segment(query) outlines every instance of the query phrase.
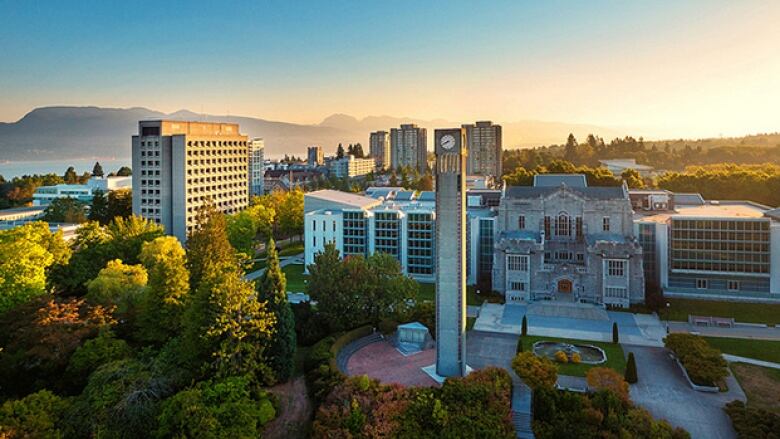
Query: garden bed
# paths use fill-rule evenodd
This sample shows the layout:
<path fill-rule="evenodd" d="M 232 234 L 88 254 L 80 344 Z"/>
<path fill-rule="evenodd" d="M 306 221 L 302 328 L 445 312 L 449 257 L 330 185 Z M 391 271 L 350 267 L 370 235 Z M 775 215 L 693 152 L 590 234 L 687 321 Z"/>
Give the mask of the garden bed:
<path fill-rule="evenodd" d="M 606 355 L 606 362 L 596 365 L 587 364 L 581 363 L 577 364 L 569 363 L 556 363 L 558 366 L 558 374 L 563 375 L 585 377 L 588 370 L 594 367 L 606 367 L 614 369 L 621 374 L 625 373 L 626 362 L 623 350 L 619 344 L 615 344 L 604 342 L 596 342 L 581 340 L 536 336 L 523 336 L 522 341 L 523 351 L 528 352 L 533 352 L 533 346 L 535 342 L 542 341 L 559 342 L 577 345 L 590 345 L 595 346 L 603 350 Z"/>

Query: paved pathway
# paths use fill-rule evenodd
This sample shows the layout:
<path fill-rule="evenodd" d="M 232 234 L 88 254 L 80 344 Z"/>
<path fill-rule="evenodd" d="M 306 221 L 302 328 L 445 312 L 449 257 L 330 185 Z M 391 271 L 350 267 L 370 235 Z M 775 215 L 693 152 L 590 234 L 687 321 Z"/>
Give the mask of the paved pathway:
<path fill-rule="evenodd" d="M 723 354 L 724 359 L 730 362 L 738 362 L 750 364 L 763 367 L 776 369 L 780 369 L 780 363 L 771 362 L 745 357 L 738 356 L 727 354 Z"/>
<path fill-rule="evenodd" d="M 675 322 L 673 321 L 668 323 L 671 332 L 680 332 L 697 333 L 704 336 L 751 339 L 780 340 L 780 327 L 737 326 L 732 328 L 695 326 L 685 322 Z"/>
<path fill-rule="evenodd" d="M 716 394 L 695 391 L 688 385 L 679 368 L 665 349 L 652 347 L 623 345 L 625 353 L 633 352 L 637 362 L 638 382 L 630 387 L 630 394 L 633 401 L 648 410 L 654 417 L 665 419 L 675 426 L 682 427 L 690 433 L 692 438 L 731 439 L 737 437 L 723 408 L 726 403 L 736 399 L 745 400 L 745 395 L 733 375 L 726 380 L 730 391 Z"/>
<path fill-rule="evenodd" d="M 280 266 L 283 268 L 288 265 L 297 264 L 302 264 L 303 253 L 292 256 L 280 258 Z M 265 268 L 264 268 L 245 274 L 244 278 L 249 281 L 253 281 L 261 277 L 265 271 Z"/>

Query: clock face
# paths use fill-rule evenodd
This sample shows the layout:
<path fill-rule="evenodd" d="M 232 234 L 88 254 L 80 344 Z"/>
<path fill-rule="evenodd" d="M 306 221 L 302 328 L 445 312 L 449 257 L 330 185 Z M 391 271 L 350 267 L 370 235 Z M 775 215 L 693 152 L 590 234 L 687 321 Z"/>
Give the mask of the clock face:
<path fill-rule="evenodd" d="M 447 135 L 442 136 L 440 140 L 440 144 L 444 150 L 451 150 L 455 145 L 455 138 L 451 135 L 447 134 Z"/>

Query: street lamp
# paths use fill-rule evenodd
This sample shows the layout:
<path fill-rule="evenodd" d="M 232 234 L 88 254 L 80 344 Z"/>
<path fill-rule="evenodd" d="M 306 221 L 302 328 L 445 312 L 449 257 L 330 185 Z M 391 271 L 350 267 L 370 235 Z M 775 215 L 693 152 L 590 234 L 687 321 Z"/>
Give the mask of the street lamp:
<path fill-rule="evenodd" d="M 668 335 L 670 331 L 669 326 L 669 312 L 670 304 L 668 301 L 666 304 L 666 332 Z"/>

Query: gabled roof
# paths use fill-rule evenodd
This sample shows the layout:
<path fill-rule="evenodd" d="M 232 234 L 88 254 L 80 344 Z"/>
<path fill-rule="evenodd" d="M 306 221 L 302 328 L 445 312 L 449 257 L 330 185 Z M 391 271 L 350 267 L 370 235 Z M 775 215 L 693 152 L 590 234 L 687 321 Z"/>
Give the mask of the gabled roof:
<path fill-rule="evenodd" d="M 569 187 L 588 187 L 585 175 L 581 174 L 541 174 L 539 175 L 535 175 L 533 185 L 535 187 L 558 187 L 564 184 Z"/>

